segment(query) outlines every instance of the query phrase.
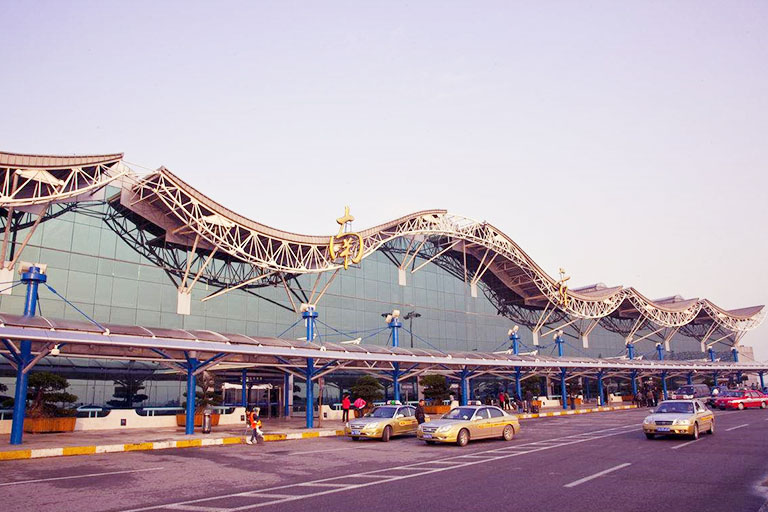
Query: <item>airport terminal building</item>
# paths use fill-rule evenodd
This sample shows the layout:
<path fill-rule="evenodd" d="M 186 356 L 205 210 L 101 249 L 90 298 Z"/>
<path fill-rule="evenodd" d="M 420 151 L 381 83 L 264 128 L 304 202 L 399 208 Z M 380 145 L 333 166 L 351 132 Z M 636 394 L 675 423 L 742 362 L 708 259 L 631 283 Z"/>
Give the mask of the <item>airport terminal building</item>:
<path fill-rule="evenodd" d="M 67 331 L 68 325 L 89 325 L 106 333 L 119 331 L 118 326 L 142 327 L 148 339 L 160 338 L 160 333 L 182 332 L 192 340 L 240 335 L 242 340 L 274 338 L 324 347 L 369 347 L 370 353 L 393 346 L 422 354 L 462 355 L 512 353 L 533 358 L 565 358 L 573 361 L 606 360 L 735 362 L 743 335 L 763 320 L 762 305 L 727 311 L 705 299 L 686 299 L 674 295 L 653 301 L 634 288 L 599 284 L 571 288 L 566 276 L 550 277 L 508 236 L 487 223 L 480 223 L 440 210 L 423 210 L 366 230 L 356 225 L 348 207 L 339 219 L 329 219 L 329 236 L 308 236 L 284 232 L 243 217 L 208 198 L 165 168 L 140 176 L 124 163 L 121 154 L 61 157 L 0 153 L 3 188 L 0 206 L 3 228 L 0 316 L 4 326 L 31 327 L 16 318 L 25 312 L 27 287 L 19 274 L 36 264 L 48 279 L 39 286 L 34 316 L 50 320 L 49 331 Z M 175 356 L 155 346 L 155 356 L 93 349 L 68 351 L 75 343 L 33 346 L 35 371 L 43 369 L 66 375 L 79 404 L 100 407 L 179 407 L 184 401 L 188 377 L 174 366 Z M 249 401 L 272 405 L 272 414 L 283 414 L 286 400 L 294 411 L 305 409 L 307 392 L 299 373 L 275 355 L 274 364 L 221 357 L 205 366 L 225 381 L 255 387 Z M 313 387 L 325 403 L 334 403 L 366 368 L 340 364 L 325 368 Z M 13 397 L 17 369 L 14 365 L 15 346 L 10 337 L 1 349 L 0 379 Z M 470 380 L 468 392 L 478 398 L 512 375 L 488 371 Z M 402 399 L 416 398 L 418 377 L 431 369 L 421 367 L 394 376 Z M 140 402 L 129 402 L 121 390 L 127 380 L 141 381 Z M 390 398 L 395 392 L 391 373 L 381 372 Z M 628 380 L 617 377 L 609 386 L 628 387 Z M 546 392 L 558 392 L 554 380 Z M 314 324 L 308 341 L 307 321 Z"/>

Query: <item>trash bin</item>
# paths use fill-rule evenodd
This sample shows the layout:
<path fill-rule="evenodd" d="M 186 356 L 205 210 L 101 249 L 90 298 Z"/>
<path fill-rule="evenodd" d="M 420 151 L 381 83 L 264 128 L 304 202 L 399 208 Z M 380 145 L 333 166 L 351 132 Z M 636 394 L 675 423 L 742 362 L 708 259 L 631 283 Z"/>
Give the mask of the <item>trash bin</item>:
<path fill-rule="evenodd" d="M 202 431 L 205 435 L 211 433 L 212 425 L 212 412 L 210 409 L 206 409 L 203 414 Z"/>
<path fill-rule="evenodd" d="M 575 404 L 576 397 L 573 395 L 571 395 L 570 398 L 570 408 L 571 410 L 575 410 L 576 408 L 576 402 Z"/>

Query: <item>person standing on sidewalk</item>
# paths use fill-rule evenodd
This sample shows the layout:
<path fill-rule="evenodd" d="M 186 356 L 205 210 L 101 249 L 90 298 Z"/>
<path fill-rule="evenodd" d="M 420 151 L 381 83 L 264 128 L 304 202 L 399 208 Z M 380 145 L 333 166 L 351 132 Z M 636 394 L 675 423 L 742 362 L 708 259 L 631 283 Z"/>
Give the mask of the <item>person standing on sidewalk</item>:
<path fill-rule="evenodd" d="M 350 399 L 348 394 L 344 394 L 342 401 L 342 422 L 349 422 L 349 412 L 351 405 Z"/>
<path fill-rule="evenodd" d="M 415 409 L 415 417 L 419 425 L 425 422 L 425 414 L 424 407 L 425 403 L 424 399 L 420 399 Z"/>
<path fill-rule="evenodd" d="M 245 441 L 248 444 L 260 444 L 264 439 L 261 429 L 262 424 L 257 411 L 254 409 L 248 413 L 248 417 L 249 425 L 251 429 L 251 437 Z"/>

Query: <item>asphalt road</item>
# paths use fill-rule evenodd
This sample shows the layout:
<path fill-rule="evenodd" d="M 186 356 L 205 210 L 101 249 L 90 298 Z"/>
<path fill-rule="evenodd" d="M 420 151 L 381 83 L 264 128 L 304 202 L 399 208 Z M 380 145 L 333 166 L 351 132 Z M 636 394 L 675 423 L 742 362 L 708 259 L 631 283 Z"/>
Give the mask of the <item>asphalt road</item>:
<path fill-rule="evenodd" d="M 646 440 L 639 427 L 646 411 L 603 413 L 523 422 L 523 431 L 511 442 L 491 440 L 474 442 L 464 448 L 453 446 L 426 446 L 411 436 L 386 443 L 335 438 L 235 446 L 0 462 L 0 493 L 4 510 L 33 510 L 37 512 L 75 510 L 79 512 L 128 510 L 228 512 L 238 510 L 290 511 L 480 511 L 495 510 L 536 511 L 713 511 L 720 512 L 759 511 L 768 495 L 768 457 L 768 410 L 716 412 L 717 433 L 694 442 L 684 439 Z"/>

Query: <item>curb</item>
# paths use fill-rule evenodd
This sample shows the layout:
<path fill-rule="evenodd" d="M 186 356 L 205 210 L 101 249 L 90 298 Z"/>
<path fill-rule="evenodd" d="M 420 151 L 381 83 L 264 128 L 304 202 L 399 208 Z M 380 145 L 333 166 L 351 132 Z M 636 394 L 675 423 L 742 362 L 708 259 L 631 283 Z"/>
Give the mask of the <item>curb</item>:
<path fill-rule="evenodd" d="M 245 444 L 244 436 L 209 439 L 190 439 L 182 440 L 91 446 L 81 446 L 9 451 L 0 451 L 0 461 L 43 458 L 50 457 L 85 455 L 180 448 L 185 448 Z M 531 414 L 517 414 L 520 420 L 550 417 L 574 415 L 635 409 L 637 405 L 624 405 L 622 406 L 605 406 L 592 408 Z M 264 435 L 264 442 L 270 442 L 324 437 L 345 436 L 344 430 L 324 430 L 320 431 L 295 433 L 276 433 Z"/>
<path fill-rule="evenodd" d="M 15 460 L 65 456 L 85 455 L 167 449 L 245 444 L 245 436 L 208 439 L 197 439 L 106 445 L 65 447 L 61 448 L 50 448 L 9 451 L 0 451 L 0 461 L 7 460 Z M 264 435 L 264 442 L 270 442 L 323 437 L 344 436 L 344 430 L 326 430 L 322 431 L 295 433 L 277 433 Z"/>

